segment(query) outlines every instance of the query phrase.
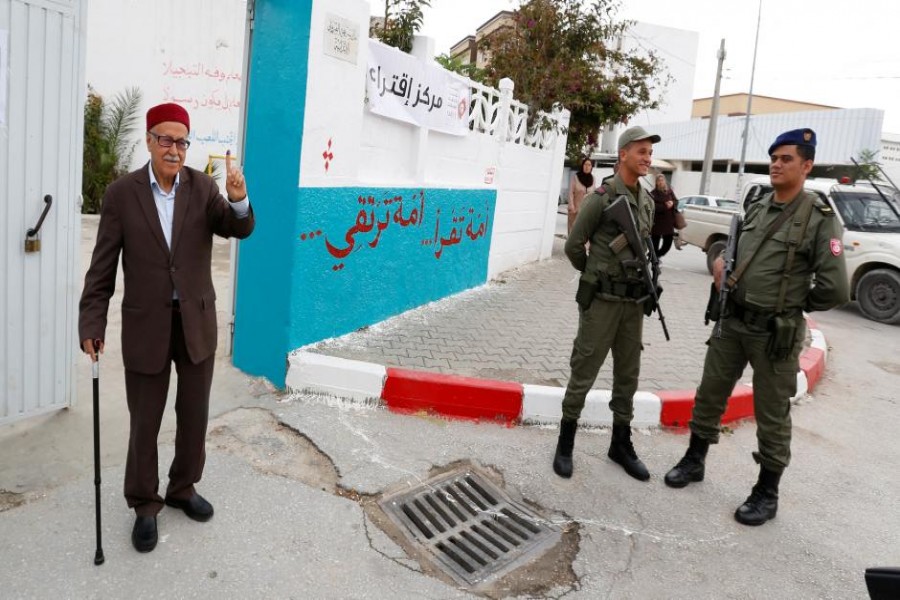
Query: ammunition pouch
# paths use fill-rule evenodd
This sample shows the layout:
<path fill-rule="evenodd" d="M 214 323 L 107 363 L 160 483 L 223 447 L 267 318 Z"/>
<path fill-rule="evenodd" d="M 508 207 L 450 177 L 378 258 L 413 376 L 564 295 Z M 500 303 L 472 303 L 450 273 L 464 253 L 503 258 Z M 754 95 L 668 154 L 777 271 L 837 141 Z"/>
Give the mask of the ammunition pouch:
<path fill-rule="evenodd" d="M 721 312 L 721 305 L 719 297 L 719 293 L 716 289 L 715 283 L 714 282 L 710 284 L 710 291 L 704 317 L 706 323 L 719 321 L 722 317 Z"/>
<path fill-rule="evenodd" d="M 598 293 L 598 282 L 593 275 L 583 273 L 580 279 L 575 298 L 577 303 L 582 310 L 587 310 Z"/>
<path fill-rule="evenodd" d="M 775 315 L 771 321 L 771 327 L 772 333 L 770 336 L 767 348 L 767 355 L 771 361 L 780 361 L 785 360 L 790 357 L 793 351 L 796 340 L 798 327 L 796 319 L 788 316 L 780 315 Z"/>
<path fill-rule="evenodd" d="M 643 302 L 643 311 L 645 316 L 649 317 L 657 309 L 658 305 L 658 299 L 661 297 L 663 290 L 662 286 L 656 285 L 656 299 L 653 298 L 653 296 L 648 294 Z"/>

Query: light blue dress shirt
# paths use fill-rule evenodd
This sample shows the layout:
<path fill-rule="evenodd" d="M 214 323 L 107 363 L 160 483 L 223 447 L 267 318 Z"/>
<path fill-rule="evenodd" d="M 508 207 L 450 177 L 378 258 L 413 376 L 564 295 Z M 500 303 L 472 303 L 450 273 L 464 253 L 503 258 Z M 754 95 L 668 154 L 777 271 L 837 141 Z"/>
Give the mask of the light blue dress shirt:
<path fill-rule="evenodd" d="M 180 171 L 176 176 L 172 189 L 167 193 L 162 190 L 156 178 L 151 165 L 148 165 L 150 184 L 160 223 L 167 245 L 171 249 L 175 195 L 180 183 Z M 227 201 L 238 219 L 246 218 L 249 214 L 249 196 L 238 202 Z M 173 300 L 178 298 L 177 289 L 173 294 Z"/>

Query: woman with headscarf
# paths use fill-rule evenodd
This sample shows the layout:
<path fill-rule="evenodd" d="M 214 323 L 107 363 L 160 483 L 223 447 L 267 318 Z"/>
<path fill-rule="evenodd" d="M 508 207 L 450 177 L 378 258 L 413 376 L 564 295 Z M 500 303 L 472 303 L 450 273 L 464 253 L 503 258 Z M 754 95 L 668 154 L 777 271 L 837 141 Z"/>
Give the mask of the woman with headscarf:
<path fill-rule="evenodd" d="M 668 184 L 664 175 L 659 173 L 656 178 L 656 184 L 650 195 L 655 203 L 655 213 L 654 222 L 651 232 L 651 236 L 657 257 L 663 257 L 671 248 L 675 231 L 675 215 L 677 204 L 677 199 Z"/>
<path fill-rule="evenodd" d="M 574 173 L 570 182 L 568 198 L 568 231 L 570 234 L 582 202 L 585 196 L 595 191 L 596 187 L 594 177 L 592 174 L 593 162 L 588 158 L 583 158 L 580 164 L 578 171 Z"/>

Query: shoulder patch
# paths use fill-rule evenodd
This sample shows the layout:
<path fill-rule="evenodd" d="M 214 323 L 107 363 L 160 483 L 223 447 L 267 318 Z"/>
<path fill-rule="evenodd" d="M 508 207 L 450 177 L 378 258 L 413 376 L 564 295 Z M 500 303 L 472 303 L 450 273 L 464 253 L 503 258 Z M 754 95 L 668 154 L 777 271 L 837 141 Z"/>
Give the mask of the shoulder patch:
<path fill-rule="evenodd" d="M 828 217 L 834 217 L 834 211 L 827 202 L 826 202 L 819 197 L 816 197 L 814 201 L 814 205 L 817 210 L 824 215 Z"/>

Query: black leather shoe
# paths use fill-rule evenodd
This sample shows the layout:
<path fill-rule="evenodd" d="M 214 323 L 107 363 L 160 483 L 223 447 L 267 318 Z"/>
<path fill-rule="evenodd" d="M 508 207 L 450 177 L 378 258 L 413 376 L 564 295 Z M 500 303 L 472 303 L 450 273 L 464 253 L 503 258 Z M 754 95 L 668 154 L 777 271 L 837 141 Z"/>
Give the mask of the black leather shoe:
<path fill-rule="evenodd" d="M 213 506 L 201 496 L 195 493 L 191 498 L 185 500 L 168 498 L 165 499 L 165 504 L 177 508 L 182 509 L 188 517 L 196 521 L 204 522 L 209 520 L 213 517 L 214 511 Z"/>
<path fill-rule="evenodd" d="M 132 541 L 133 545 L 138 552 L 145 553 L 152 551 L 157 546 L 158 538 L 157 521 L 156 516 L 139 516 L 136 517 L 132 533 Z"/>
<path fill-rule="evenodd" d="M 646 481 L 650 479 L 650 473 L 644 464 L 637 456 L 631 440 L 631 428 L 627 425 L 620 425 L 614 424 L 612 440 L 608 453 L 608 457 L 621 466 L 630 476 L 641 481 Z"/>
<path fill-rule="evenodd" d="M 709 446 L 709 442 L 692 433 L 688 450 L 684 456 L 665 476 L 664 481 L 667 486 L 675 488 L 682 488 L 693 482 L 702 482 L 705 475 L 705 459 Z"/>
<path fill-rule="evenodd" d="M 769 490 L 755 486 L 747 500 L 736 511 L 734 516 L 736 521 L 742 524 L 750 526 L 758 526 L 763 524 L 769 520 L 776 517 L 778 505 L 778 496 Z"/>
<path fill-rule="evenodd" d="M 703 481 L 705 474 L 705 465 L 702 459 L 691 454 L 687 453 L 673 468 L 665 474 L 664 481 L 667 486 L 674 488 L 682 488 L 693 482 L 699 482 Z"/>
<path fill-rule="evenodd" d="M 564 478 L 569 478 L 572 476 L 573 468 L 572 456 L 577 425 L 577 420 L 565 419 L 561 420 L 559 437 L 553 464 L 553 469 L 556 474 Z"/>
<path fill-rule="evenodd" d="M 735 520 L 742 524 L 750 526 L 758 526 L 774 518 L 777 513 L 781 473 L 776 473 L 761 466 L 758 481 L 754 486 L 750 495 L 744 503 L 736 511 L 734 515 Z"/>

